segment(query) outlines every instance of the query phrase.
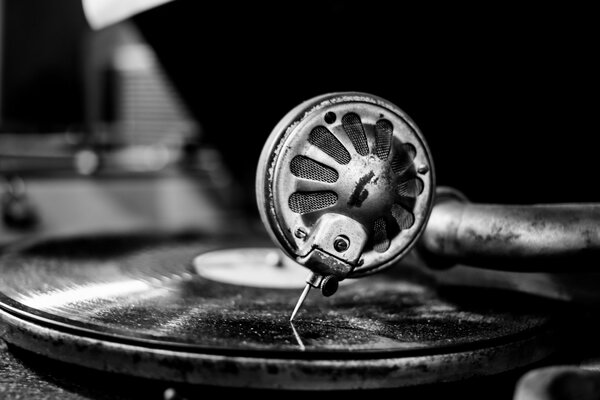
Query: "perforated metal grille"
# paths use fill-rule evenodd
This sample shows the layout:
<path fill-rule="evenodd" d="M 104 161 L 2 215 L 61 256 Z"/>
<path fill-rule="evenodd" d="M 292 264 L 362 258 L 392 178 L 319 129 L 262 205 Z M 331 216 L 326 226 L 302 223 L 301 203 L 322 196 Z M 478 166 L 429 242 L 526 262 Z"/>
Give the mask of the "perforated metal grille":
<path fill-rule="evenodd" d="M 325 126 L 317 126 L 310 132 L 308 142 L 317 147 L 339 163 L 344 165 L 349 163 L 351 158 L 349 153 L 345 147 L 340 142 Z"/>
<path fill-rule="evenodd" d="M 290 209 L 295 213 L 304 214 L 326 208 L 336 204 L 338 198 L 336 192 L 326 191 L 322 191 L 318 192 L 296 192 L 291 195 L 288 202 Z"/>
<path fill-rule="evenodd" d="M 379 158 L 383 160 L 387 160 L 391 146 L 392 137 L 393 131 L 393 126 L 391 122 L 387 120 L 383 119 L 378 121 L 375 126 L 376 130 L 376 144 L 375 153 Z"/>
<path fill-rule="evenodd" d="M 357 153 L 364 156 L 368 155 L 369 151 L 368 145 L 364 129 L 359 116 L 355 113 L 346 113 L 342 118 L 342 125 L 344 130 L 350 139 Z"/>
<path fill-rule="evenodd" d="M 423 191 L 424 185 L 422 180 L 418 178 L 415 178 L 399 183 L 397 187 L 397 194 L 401 196 L 410 197 L 414 198 L 418 196 Z"/>
<path fill-rule="evenodd" d="M 332 183 L 337 182 L 339 175 L 337 171 L 316 161 L 304 156 L 298 155 L 292 159 L 290 166 L 290 170 L 292 174 L 298 177 L 318 181 Z"/>
<path fill-rule="evenodd" d="M 397 223 L 400 230 L 408 229 L 413 225 L 415 220 L 414 215 L 402 207 L 396 204 L 394 204 L 391 209 L 391 213 Z"/>
<path fill-rule="evenodd" d="M 374 223 L 373 249 L 377 252 L 382 253 L 388 249 L 390 245 L 390 241 L 387 236 L 386 224 L 384 218 L 378 218 Z"/>
<path fill-rule="evenodd" d="M 416 155 L 416 150 L 414 146 L 409 143 L 403 143 L 396 148 L 396 153 L 393 158 L 391 164 L 393 171 L 397 174 L 401 174 L 411 166 Z"/>

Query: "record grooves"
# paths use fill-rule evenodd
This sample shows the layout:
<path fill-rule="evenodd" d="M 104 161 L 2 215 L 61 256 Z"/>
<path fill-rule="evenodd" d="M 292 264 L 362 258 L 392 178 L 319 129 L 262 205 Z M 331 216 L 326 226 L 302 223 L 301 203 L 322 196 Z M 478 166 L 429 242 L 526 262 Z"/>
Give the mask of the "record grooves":
<path fill-rule="evenodd" d="M 454 380 L 476 375 L 487 375 L 519 367 L 542 359 L 553 350 L 553 320 L 547 306 L 527 296 L 498 291 L 483 291 L 472 288 L 439 288 L 423 274 L 410 268 L 398 267 L 389 272 L 344 285 L 334 297 L 311 296 L 293 327 L 289 322 L 289 313 L 298 295 L 297 288 L 254 287 L 209 280 L 193 266 L 197 255 L 228 246 L 240 263 L 250 272 L 267 262 L 267 248 L 243 247 L 258 244 L 233 240 L 217 241 L 198 236 L 130 235 L 132 234 L 47 240 L 5 252 L 0 258 L 0 272 L 3 278 L 0 289 L 0 306 L 6 340 L 20 347 L 71 363 L 132 375 L 176 381 L 238 387 L 335 388 L 408 386 L 439 379 Z M 487 370 L 476 370 L 485 361 Z"/>

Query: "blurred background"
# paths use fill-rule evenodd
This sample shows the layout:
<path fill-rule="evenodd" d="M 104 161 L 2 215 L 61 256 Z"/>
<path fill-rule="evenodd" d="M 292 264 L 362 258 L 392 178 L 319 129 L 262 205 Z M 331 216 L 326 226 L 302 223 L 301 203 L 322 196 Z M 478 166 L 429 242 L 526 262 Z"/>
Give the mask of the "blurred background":
<path fill-rule="evenodd" d="M 0 0 L 0 185 L 1 206 L 0 241 L 6 242 L 29 235 L 70 234 L 108 230 L 160 229 L 165 230 L 198 229 L 210 232 L 261 230 L 254 201 L 254 178 L 259 152 L 272 128 L 292 107 L 311 97 L 333 91 L 364 91 L 386 98 L 407 112 L 422 130 L 435 157 L 438 184 L 455 186 L 476 202 L 517 203 L 587 202 L 600 200 L 594 182 L 597 169 L 596 123 L 598 83 L 598 32 L 590 10 L 547 6 L 535 8 L 430 7 L 418 11 L 403 2 L 309 1 L 280 4 L 225 4 L 175 0 L 101 26 L 91 26 L 80 0 Z"/>
<path fill-rule="evenodd" d="M 456 187 L 475 202 L 510 204 L 600 202 L 596 181 L 598 169 L 598 27 L 595 9 L 561 4 L 536 6 L 429 4 L 417 10 L 412 2 L 320 0 L 269 3 L 247 2 L 239 4 L 185 0 L 148 0 L 149 6 L 121 15 L 99 5 L 130 7 L 145 2 L 136 0 L 0 0 L 0 246 L 36 237 L 136 231 L 200 231 L 212 235 L 239 233 L 253 236 L 264 232 L 254 199 L 254 182 L 259 153 L 272 128 L 291 108 L 312 97 L 334 91 L 362 91 L 385 98 L 404 110 L 422 130 L 434 158 L 438 184 Z M 5 382 L 24 382 L 37 390 L 38 385 L 4 359 L 0 359 Z M 0 340 L 0 357 L 6 357 L 6 347 Z"/>

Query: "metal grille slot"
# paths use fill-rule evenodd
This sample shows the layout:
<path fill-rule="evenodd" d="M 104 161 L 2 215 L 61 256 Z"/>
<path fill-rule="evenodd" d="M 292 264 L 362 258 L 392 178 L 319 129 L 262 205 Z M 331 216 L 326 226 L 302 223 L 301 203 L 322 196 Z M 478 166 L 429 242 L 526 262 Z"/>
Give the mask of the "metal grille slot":
<path fill-rule="evenodd" d="M 386 224 L 384 218 L 378 218 L 374 223 L 374 229 L 373 227 L 374 233 L 373 240 L 374 244 L 373 247 L 376 252 L 382 253 L 388 250 L 390 246 L 390 241 L 387 236 Z"/>
<path fill-rule="evenodd" d="M 397 194 L 404 197 L 409 197 L 414 198 L 421 194 L 423 190 L 424 186 L 423 181 L 418 178 L 415 178 L 399 183 L 397 187 Z"/>
<path fill-rule="evenodd" d="M 340 164 L 344 165 L 349 163 L 351 158 L 349 152 L 333 134 L 324 126 L 317 126 L 310 132 L 308 142 L 317 147 Z"/>
<path fill-rule="evenodd" d="M 396 199 L 396 203 L 403 208 L 407 210 L 413 210 L 416 204 L 416 198 L 410 197 L 405 197 L 401 196 Z"/>
<path fill-rule="evenodd" d="M 337 171 L 329 167 L 307 157 L 299 155 L 293 158 L 290 164 L 290 170 L 292 174 L 298 177 L 318 181 L 332 183 L 337 182 L 339 175 Z"/>
<path fill-rule="evenodd" d="M 393 158 L 391 164 L 392 168 L 395 173 L 400 175 L 405 171 L 411 166 L 416 155 L 416 149 L 412 144 L 408 143 L 404 143 L 397 147 L 396 148 L 396 153 Z"/>
<path fill-rule="evenodd" d="M 376 130 L 376 143 L 375 154 L 382 160 L 387 160 L 391 146 L 392 137 L 393 133 L 393 126 L 390 121 L 383 119 L 382 120 L 378 120 L 375 126 Z"/>
<path fill-rule="evenodd" d="M 400 230 L 409 229 L 414 223 L 415 219 L 413 214 L 406 210 L 402 207 L 396 204 L 393 204 L 391 210 L 392 215 L 396 221 Z"/>
<path fill-rule="evenodd" d="M 354 147 L 358 154 L 364 156 L 368 155 L 369 151 L 368 145 L 364 129 L 359 116 L 355 113 L 346 113 L 342 118 L 342 125 L 344 130 L 350 139 Z"/>
<path fill-rule="evenodd" d="M 327 208 L 335 204 L 336 204 L 338 198 L 336 193 L 329 191 L 321 191 L 319 192 L 296 192 L 291 195 L 288 202 L 290 208 L 294 213 L 303 214 Z"/>

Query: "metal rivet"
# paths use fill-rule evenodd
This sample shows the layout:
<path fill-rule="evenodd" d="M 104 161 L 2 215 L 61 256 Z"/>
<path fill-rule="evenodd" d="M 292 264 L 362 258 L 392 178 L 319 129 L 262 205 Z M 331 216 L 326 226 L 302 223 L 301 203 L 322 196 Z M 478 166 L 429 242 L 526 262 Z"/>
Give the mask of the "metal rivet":
<path fill-rule="evenodd" d="M 429 172 L 429 167 L 426 165 L 420 165 L 417 170 L 418 173 L 421 174 L 427 174 L 425 173 Z"/>
<path fill-rule="evenodd" d="M 345 236 L 341 235 L 337 237 L 336 237 L 333 245 L 335 250 L 340 253 L 345 251 L 349 248 L 350 244 L 350 243 L 349 239 Z"/>
<path fill-rule="evenodd" d="M 331 124 L 335 122 L 336 120 L 336 114 L 330 111 L 325 114 L 324 119 L 327 124 Z"/>
<path fill-rule="evenodd" d="M 300 239 L 305 239 L 307 235 L 306 231 L 305 231 L 301 228 L 297 228 L 295 232 L 294 233 L 295 236 Z"/>

